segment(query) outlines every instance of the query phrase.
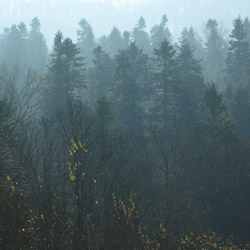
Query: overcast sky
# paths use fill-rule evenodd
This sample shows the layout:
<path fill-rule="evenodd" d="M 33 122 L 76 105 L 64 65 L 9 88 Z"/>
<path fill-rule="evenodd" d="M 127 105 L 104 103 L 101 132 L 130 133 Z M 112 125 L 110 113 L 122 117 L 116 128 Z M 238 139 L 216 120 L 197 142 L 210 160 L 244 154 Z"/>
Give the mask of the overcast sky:
<path fill-rule="evenodd" d="M 2 31 L 4 27 L 9 27 L 14 23 L 18 23 L 23 20 L 28 26 L 32 18 L 36 15 L 41 20 L 42 30 L 50 46 L 51 45 L 54 35 L 58 29 L 62 30 L 65 36 L 70 36 L 75 42 L 78 23 L 81 18 L 85 18 L 92 26 L 97 38 L 104 34 L 108 34 L 115 24 L 122 32 L 125 30 L 131 30 L 141 15 L 145 18 L 149 29 L 158 22 L 163 14 L 167 15 L 169 20 L 168 24 L 176 39 L 183 27 L 192 25 L 200 31 L 204 22 L 210 17 L 222 21 L 227 28 L 231 29 L 232 19 L 239 15 L 243 17 L 250 15 L 250 0 L 0 0 L 0 11 L 1 17 L 0 28 Z"/>

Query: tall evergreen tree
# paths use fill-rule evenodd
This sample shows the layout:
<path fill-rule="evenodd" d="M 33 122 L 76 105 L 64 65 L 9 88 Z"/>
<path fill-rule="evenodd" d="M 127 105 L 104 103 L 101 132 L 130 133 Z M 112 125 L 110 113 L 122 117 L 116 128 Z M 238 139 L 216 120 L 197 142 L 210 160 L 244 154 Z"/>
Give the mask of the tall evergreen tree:
<path fill-rule="evenodd" d="M 222 37 L 219 30 L 218 24 L 216 20 L 209 19 L 206 24 L 206 43 L 205 52 L 206 50 L 205 59 L 205 75 L 208 81 L 212 81 L 216 83 L 217 85 L 221 87 L 223 82 L 223 73 L 225 56 L 226 50 L 225 46 L 225 42 Z"/>
<path fill-rule="evenodd" d="M 77 46 L 81 49 L 82 53 L 82 55 L 85 59 L 85 61 L 88 67 L 89 67 L 92 65 L 93 57 L 93 53 L 92 53 L 95 47 L 96 47 L 94 35 L 91 25 L 84 19 L 82 19 L 79 23 L 80 28 L 81 29 L 77 30 L 78 40 Z"/>
<path fill-rule="evenodd" d="M 227 74 L 226 78 L 228 82 L 235 85 L 236 84 L 240 84 L 243 80 L 245 67 L 246 65 L 247 59 L 249 56 L 249 44 L 246 40 L 247 35 L 244 26 L 243 20 L 239 17 L 234 20 L 233 25 L 234 26 L 232 31 L 230 37 L 228 52 L 226 60 L 226 70 Z"/>
<path fill-rule="evenodd" d="M 73 98 L 82 98 L 82 91 L 85 86 L 85 73 L 83 59 L 80 55 L 80 49 L 77 48 L 76 44 L 74 44 L 70 38 L 63 39 L 63 34 L 59 31 L 56 35 L 54 41 L 53 50 L 51 54 L 51 62 L 48 68 L 47 83 L 47 87 L 48 91 L 46 97 L 46 106 L 48 109 L 52 109 L 52 115 L 59 107 L 63 107 L 68 99 Z"/>
<path fill-rule="evenodd" d="M 172 92 L 174 85 L 176 82 L 175 61 L 175 57 L 176 51 L 168 40 L 164 40 L 157 49 L 154 49 L 154 58 L 153 58 L 155 74 L 155 107 L 153 108 L 153 112 L 155 116 L 156 120 L 166 123 L 166 122 L 170 120 L 171 110 L 171 106 Z"/>
<path fill-rule="evenodd" d="M 151 32 L 151 41 L 153 49 L 158 48 L 161 43 L 166 39 L 166 40 L 171 41 L 171 34 L 167 26 L 166 27 L 168 20 L 166 15 L 163 15 L 161 20 L 160 24 L 158 24 L 152 27 Z"/>
<path fill-rule="evenodd" d="M 139 20 L 137 25 L 136 26 L 133 30 L 132 33 L 133 39 L 136 44 L 144 53 L 148 54 L 150 51 L 150 43 L 148 34 L 146 30 L 145 30 L 147 26 L 146 27 L 146 22 L 142 15 Z"/>
<path fill-rule="evenodd" d="M 194 55 L 195 59 L 199 60 L 203 59 L 204 55 L 204 51 L 203 50 L 201 38 L 197 35 L 196 31 L 191 26 L 189 29 L 185 27 L 182 31 L 181 34 L 181 40 L 185 40 L 186 39 L 189 43 L 191 47 L 194 51 Z"/>
<path fill-rule="evenodd" d="M 249 44 L 250 42 L 250 21 L 248 17 L 247 16 L 244 20 L 244 28 L 246 32 L 247 37 L 246 35 L 246 40 Z"/>
<path fill-rule="evenodd" d="M 114 27 L 113 28 L 107 39 L 108 51 L 107 51 L 112 59 L 113 58 L 115 57 L 115 56 L 122 47 L 122 36 L 118 28 Z"/>
<path fill-rule="evenodd" d="M 199 115 L 200 119 L 199 123 L 201 128 L 204 140 L 210 143 L 211 142 L 211 146 L 214 147 L 218 141 L 223 142 L 230 141 L 233 134 L 233 125 L 225 103 L 223 101 L 223 95 L 219 93 L 214 83 L 212 84 L 208 84 L 205 89 L 202 101 L 199 108 Z"/>
<path fill-rule="evenodd" d="M 26 26 L 22 21 L 17 27 L 14 23 L 14 25 L 12 25 L 10 29 L 5 29 L 5 31 L 3 35 L 3 60 L 6 66 L 9 67 L 17 66 L 22 74 L 27 70 L 27 31 Z"/>
<path fill-rule="evenodd" d="M 142 103 L 145 97 L 145 92 L 147 88 L 147 76 L 149 72 L 149 61 L 147 56 L 143 54 L 142 50 L 137 47 L 135 43 L 131 43 L 128 48 L 120 51 L 116 58 L 115 83 L 115 88 L 114 92 L 115 102 L 120 117 L 126 130 L 132 132 L 137 130 L 135 129 L 141 128 L 144 114 Z"/>
<path fill-rule="evenodd" d="M 124 31 L 123 34 L 123 44 L 125 49 L 128 47 L 131 41 L 130 38 L 131 40 L 130 33 L 128 31 Z"/>
<path fill-rule="evenodd" d="M 38 72 L 45 73 L 48 57 L 48 51 L 44 36 L 43 35 L 40 30 L 41 28 L 40 20 L 36 17 L 34 19 L 33 17 L 31 24 L 30 23 L 31 28 L 28 37 L 28 58 L 29 66 L 30 68 L 38 70 Z"/>
<path fill-rule="evenodd" d="M 92 104 L 103 95 L 107 95 L 109 91 L 111 85 L 113 81 L 114 69 L 114 60 L 113 60 L 109 57 L 108 53 L 104 52 L 100 46 L 98 46 L 94 49 L 93 53 L 94 57 L 93 62 L 93 67 L 89 69 L 88 75 L 88 79 L 90 95 L 90 103 Z"/>
<path fill-rule="evenodd" d="M 176 110 L 180 117 L 180 119 L 183 123 L 185 129 L 189 129 L 194 128 L 196 119 L 195 111 L 200 103 L 203 91 L 204 83 L 201 65 L 200 66 L 200 61 L 196 60 L 194 57 L 193 49 L 191 47 L 188 41 L 185 39 L 181 41 L 178 55 L 176 59 L 176 69 L 178 73 L 177 77 L 178 81 L 174 89 L 176 106 Z"/>

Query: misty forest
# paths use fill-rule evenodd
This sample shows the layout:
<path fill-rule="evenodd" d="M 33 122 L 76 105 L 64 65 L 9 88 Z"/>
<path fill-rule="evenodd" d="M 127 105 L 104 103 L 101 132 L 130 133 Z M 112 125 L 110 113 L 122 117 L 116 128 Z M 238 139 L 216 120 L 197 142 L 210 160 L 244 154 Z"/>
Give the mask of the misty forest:
<path fill-rule="evenodd" d="M 50 49 L 41 30 L 41 23 L 38 17 L 34 17 L 29 24 L 22 22 L 3 29 L 0 36 L 0 249 L 51 249 L 55 250 L 72 249 L 130 250 L 137 249 L 201 250 L 216 249 L 232 250 L 250 249 L 250 37 L 250 21 L 248 17 L 238 16 L 232 20 L 230 28 L 227 33 L 216 19 L 207 19 L 201 32 L 191 27 L 184 28 L 178 38 L 173 39 L 167 16 L 163 15 L 158 23 L 149 29 L 142 15 L 132 30 L 122 32 L 116 26 L 106 35 L 96 37 L 90 23 L 84 18 L 79 20 L 76 43 L 59 30 L 54 36 L 54 42 Z"/>

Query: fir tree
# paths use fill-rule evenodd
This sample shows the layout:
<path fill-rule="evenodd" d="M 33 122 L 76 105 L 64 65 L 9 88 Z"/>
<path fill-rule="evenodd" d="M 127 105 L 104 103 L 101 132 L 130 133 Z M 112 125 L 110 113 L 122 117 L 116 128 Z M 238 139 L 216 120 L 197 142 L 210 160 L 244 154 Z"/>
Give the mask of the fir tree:
<path fill-rule="evenodd" d="M 239 17 L 234 20 L 233 24 L 234 26 L 232 31 L 230 37 L 228 52 L 226 60 L 226 66 L 227 66 L 226 70 L 227 74 L 226 78 L 228 82 L 235 85 L 235 84 L 239 84 L 243 81 L 244 71 L 246 64 L 247 59 L 249 56 L 249 44 L 246 40 L 247 35 L 244 26 L 243 20 Z"/>
<path fill-rule="evenodd" d="M 183 123 L 185 129 L 195 128 L 194 127 L 196 119 L 195 112 L 201 100 L 204 84 L 202 69 L 199 61 L 194 58 L 194 53 L 188 41 L 185 39 L 181 41 L 178 55 L 176 59 L 177 83 L 174 88 L 176 107 L 175 109 L 179 115 L 179 116 Z"/>
<path fill-rule="evenodd" d="M 136 45 L 135 43 L 131 43 L 127 49 L 120 51 L 116 58 L 115 85 L 114 95 L 116 100 L 115 103 L 120 117 L 126 130 L 131 132 L 136 130 L 142 127 L 142 123 L 144 114 L 142 107 L 142 104 L 147 86 L 146 76 L 147 76 L 149 68 L 148 63 L 148 59 Z"/>
<path fill-rule="evenodd" d="M 171 34 L 169 30 L 166 25 L 167 25 L 168 20 L 166 15 L 163 15 L 161 20 L 160 24 L 153 26 L 151 30 L 151 40 L 152 46 L 154 49 L 159 47 L 159 46 L 165 39 L 169 41 L 171 41 Z"/>
<path fill-rule="evenodd" d="M 53 50 L 51 54 L 51 62 L 48 68 L 47 82 L 46 107 L 52 110 L 53 115 L 57 109 L 64 106 L 67 101 L 71 98 L 76 98 L 81 99 L 83 94 L 83 89 L 85 86 L 85 72 L 84 68 L 83 59 L 80 55 L 80 51 L 70 38 L 63 39 L 63 34 L 59 31 L 55 36 Z"/>
<path fill-rule="evenodd" d="M 139 20 L 138 19 L 138 23 L 135 28 L 134 28 L 132 33 L 133 39 L 136 44 L 144 53 L 148 54 L 150 51 L 150 45 L 149 38 L 148 34 L 145 29 L 146 29 L 146 23 L 145 19 L 141 16 Z"/>
<path fill-rule="evenodd" d="M 31 24 L 30 23 L 31 29 L 28 35 L 28 57 L 29 67 L 38 70 L 38 72 L 45 73 L 48 56 L 48 51 L 46 43 L 43 35 L 40 30 L 41 29 L 41 25 L 39 20 L 37 17 L 33 18 Z"/>
<path fill-rule="evenodd" d="M 93 53 L 92 53 L 95 47 L 96 47 L 94 35 L 92 28 L 88 22 L 84 19 L 82 19 L 79 23 L 80 28 L 81 29 L 77 30 L 78 40 L 77 46 L 81 49 L 82 53 L 82 57 L 83 56 L 88 67 L 89 67 L 92 65 L 93 57 Z"/>
<path fill-rule="evenodd" d="M 153 58 L 155 74 L 155 106 L 152 110 L 156 120 L 161 121 L 165 123 L 170 120 L 171 108 L 171 98 L 173 87 L 176 82 L 175 61 L 175 57 L 176 51 L 168 40 L 164 40 L 157 49 L 154 49 L 154 58 Z"/>

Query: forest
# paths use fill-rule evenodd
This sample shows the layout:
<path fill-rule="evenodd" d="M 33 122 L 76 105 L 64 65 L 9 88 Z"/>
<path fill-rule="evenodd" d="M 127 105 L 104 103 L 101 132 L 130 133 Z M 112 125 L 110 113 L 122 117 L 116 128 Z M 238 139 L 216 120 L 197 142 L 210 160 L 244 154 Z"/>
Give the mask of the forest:
<path fill-rule="evenodd" d="M 132 30 L 122 32 L 115 26 L 108 35 L 97 38 L 90 23 L 84 18 L 79 21 L 76 43 L 59 31 L 55 34 L 52 48 L 48 49 L 38 16 L 34 17 L 29 26 L 23 22 L 4 29 L 0 35 L 0 249 L 23 250 L 27 249 L 80 250 L 140 250 L 144 249 L 157 250 L 205 250 L 218 249 L 229 250 L 250 249 L 250 124 L 250 18 L 238 16 L 227 33 L 217 20 L 211 19 L 205 21 L 202 34 L 191 27 L 185 27 L 177 40 L 172 37 L 167 16 L 163 15 L 160 22 L 149 29 L 142 15 Z"/>

